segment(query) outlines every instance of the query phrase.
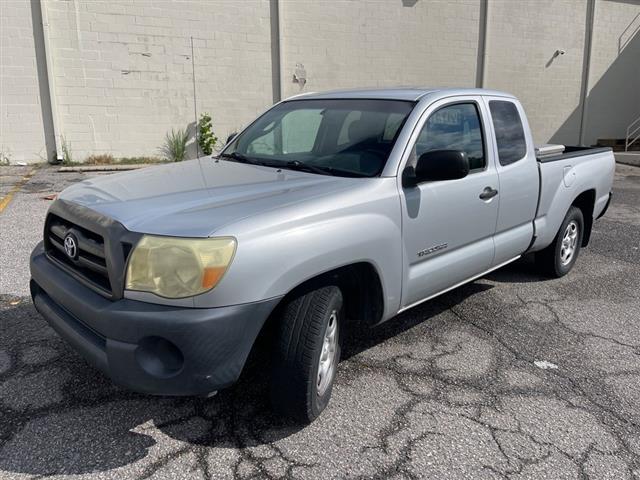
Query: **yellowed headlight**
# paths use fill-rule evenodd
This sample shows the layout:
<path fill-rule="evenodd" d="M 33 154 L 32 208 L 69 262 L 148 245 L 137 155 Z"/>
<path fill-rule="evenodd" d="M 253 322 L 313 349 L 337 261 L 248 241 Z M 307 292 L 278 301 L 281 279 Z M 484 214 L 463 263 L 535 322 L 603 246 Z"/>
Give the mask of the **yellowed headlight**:
<path fill-rule="evenodd" d="M 174 298 L 182 298 L 197 295 L 212 289 L 219 283 L 232 260 L 236 247 L 236 242 L 234 238 L 229 237 L 198 239 L 154 236 L 145 235 L 136 246 L 129 260 L 126 275 L 126 289 L 131 290 L 150 292 L 163 297 Z"/>

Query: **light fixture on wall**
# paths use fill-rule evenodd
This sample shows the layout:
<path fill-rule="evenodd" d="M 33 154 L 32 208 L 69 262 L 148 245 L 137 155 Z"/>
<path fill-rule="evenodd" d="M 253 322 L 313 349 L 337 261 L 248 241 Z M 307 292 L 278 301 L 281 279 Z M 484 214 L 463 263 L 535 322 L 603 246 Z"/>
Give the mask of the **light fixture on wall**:
<path fill-rule="evenodd" d="M 563 49 L 556 49 L 552 55 L 548 60 L 545 65 L 545 68 L 550 68 L 557 57 L 565 55 L 566 51 Z"/>

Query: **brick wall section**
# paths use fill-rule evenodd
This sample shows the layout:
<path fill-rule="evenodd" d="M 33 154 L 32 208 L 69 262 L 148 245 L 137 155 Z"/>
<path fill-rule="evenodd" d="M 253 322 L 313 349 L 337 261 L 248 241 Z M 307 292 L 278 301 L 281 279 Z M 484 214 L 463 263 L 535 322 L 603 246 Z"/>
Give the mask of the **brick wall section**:
<path fill-rule="evenodd" d="M 0 161 L 7 159 L 13 163 L 43 161 L 47 159 L 39 85 L 36 52 L 32 25 L 31 2 L 23 0 L 0 0 Z"/>
<path fill-rule="evenodd" d="M 586 10 L 587 1 L 561 0 L 523 0 L 519 1 L 492 1 L 489 8 L 489 30 L 486 86 L 515 94 L 523 102 L 537 144 L 552 140 L 556 143 L 578 144 L 580 113 L 579 108 L 583 63 Z M 552 58 L 557 49 L 566 50 L 564 55 Z"/>
<path fill-rule="evenodd" d="M 215 132 L 223 139 L 273 103 L 271 0 L 0 0 L 0 150 L 14 161 L 43 161 L 53 150 L 42 37 L 34 39 L 41 1 L 49 18 L 54 97 L 58 112 L 58 130 L 66 138 L 77 161 L 97 152 L 128 156 L 157 154 L 168 129 L 185 127 L 194 122 L 190 35 L 195 38 L 198 111 L 212 113 Z M 475 86 L 482 0 L 280 0 L 282 45 L 282 86 L 285 97 L 301 92 L 350 87 L 403 85 L 446 86 Z M 537 142 L 577 143 L 581 116 L 580 96 L 582 80 L 587 1 L 570 0 L 489 0 L 489 28 L 485 86 L 512 92 L 523 101 Z M 640 25 L 640 0 L 597 0 L 586 121 L 586 142 L 593 143 L 598 136 L 622 137 L 627 124 L 640 114 L 640 37 L 635 28 Z M 292 79 L 296 63 L 304 64 L 308 81 L 302 89 Z M 552 58 L 555 49 L 565 49 L 566 55 Z"/>
<path fill-rule="evenodd" d="M 314 0 L 281 1 L 283 49 L 283 84 L 286 97 L 303 91 L 317 91 L 331 89 L 370 86 L 420 85 L 427 86 L 475 86 L 480 4 L 477 0 L 446 1 Z M 308 79 L 303 89 L 292 81 L 296 63 L 304 64 Z"/>
<path fill-rule="evenodd" d="M 596 142 L 598 138 L 621 138 L 629 124 L 640 115 L 640 0 L 633 2 L 615 2 L 599 0 L 596 5 L 587 108 L 586 129 L 586 142 L 590 144 Z"/>
<path fill-rule="evenodd" d="M 198 112 L 208 111 L 212 115 L 215 131 L 221 138 L 252 118 L 272 103 L 271 45 L 269 3 L 263 0 L 201 2 L 195 1 L 73 1 L 47 1 L 50 24 L 56 99 L 58 105 L 60 130 L 70 144 L 74 154 L 79 160 L 90 154 L 107 152 L 117 156 L 156 155 L 167 131 L 173 128 L 183 128 L 194 122 L 193 89 L 190 36 L 194 37 Z"/>

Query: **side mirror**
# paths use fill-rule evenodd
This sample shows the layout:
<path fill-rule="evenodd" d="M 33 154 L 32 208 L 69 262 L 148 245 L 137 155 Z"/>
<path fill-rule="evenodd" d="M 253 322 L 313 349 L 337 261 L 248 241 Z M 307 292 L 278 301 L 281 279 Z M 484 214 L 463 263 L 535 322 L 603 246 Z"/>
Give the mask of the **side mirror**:
<path fill-rule="evenodd" d="M 410 187 L 426 181 L 436 181 L 460 179 L 467 176 L 470 168 L 468 158 L 464 152 L 456 150 L 434 150 L 423 154 L 419 157 L 415 169 L 410 167 L 403 172 L 403 186 Z M 408 171 L 410 168 L 414 172 Z"/>
<path fill-rule="evenodd" d="M 229 144 L 238 134 L 238 132 L 233 132 L 228 136 L 226 140 L 225 145 Z"/>

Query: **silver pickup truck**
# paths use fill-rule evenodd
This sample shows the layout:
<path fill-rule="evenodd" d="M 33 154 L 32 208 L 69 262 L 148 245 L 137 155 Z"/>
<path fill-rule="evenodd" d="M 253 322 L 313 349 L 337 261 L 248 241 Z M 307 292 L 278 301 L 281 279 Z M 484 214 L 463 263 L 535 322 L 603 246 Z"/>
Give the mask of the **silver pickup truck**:
<path fill-rule="evenodd" d="M 377 325 L 412 307 L 531 253 L 543 271 L 556 278 L 568 273 L 590 238 L 593 222 L 604 214 L 610 201 L 615 162 L 610 148 L 551 147 L 552 154 L 537 155 L 523 108 L 515 97 L 501 92 L 475 89 L 386 89 L 307 94 L 278 103 L 231 139 L 219 155 L 83 181 L 63 191 L 51 206 L 44 227 L 44 237 L 31 256 L 31 293 L 38 312 L 85 358 L 119 384 L 144 393 L 174 395 L 207 395 L 235 383 L 257 338 L 268 330 L 273 336 L 270 361 L 271 397 L 275 410 L 304 422 L 320 415 L 330 399 L 343 333 L 352 325 Z"/>

